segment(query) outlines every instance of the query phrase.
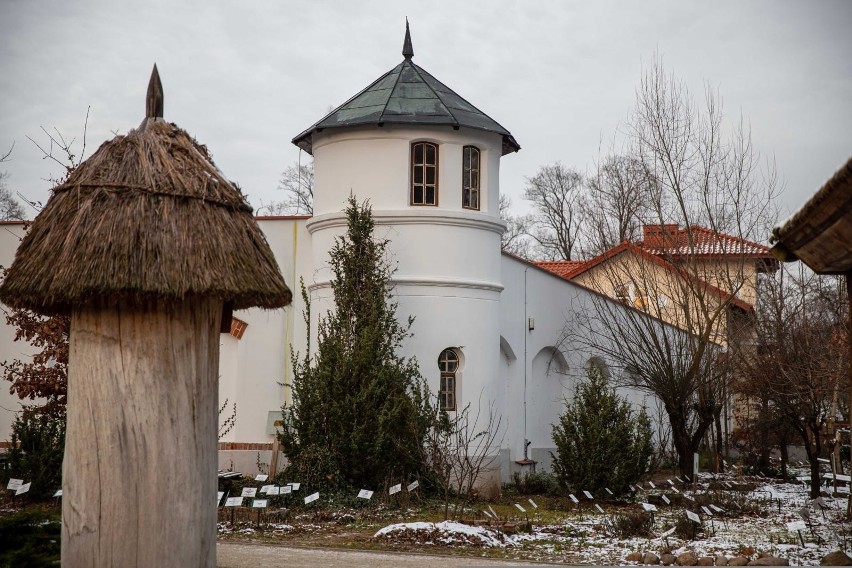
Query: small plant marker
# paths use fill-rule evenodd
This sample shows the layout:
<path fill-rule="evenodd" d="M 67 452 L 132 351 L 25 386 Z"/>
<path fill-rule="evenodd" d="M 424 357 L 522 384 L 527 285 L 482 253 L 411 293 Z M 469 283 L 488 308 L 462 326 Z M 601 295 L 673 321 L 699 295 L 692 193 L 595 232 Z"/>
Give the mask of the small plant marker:
<path fill-rule="evenodd" d="M 264 474 L 258 474 L 255 478 L 256 481 L 258 481 L 262 482 L 267 480 L 268 479 L 268 475 Z"/>
<path fill-rule="evenodd" d="M 419 487 L 419 482 L 416 480 L 407 485 L 407 489 L 408 493 L 413 491 Z"/>
<path fill-rule="evenodd" d="M 397 484 L 395 485 L 390 487 L 388 493 L 389 495 L 393 495 L 401 491 L 401 484 Z"/>
<path fill-rule="evenodd" d="M 316 492 L 304 498 L 304 504 L 308 504 L 317 500 L 318 500 L 319 496 L 319 492 Z"/>
<path fill-rule="evenodd" d="M 256 496 L 257 492 L 257 488 L 247 487 L 242 487 L 241 497 L 246 497 L 253 498 Z"/>
<path fill-rule="evenodd" d="M 538 509 L 538 505 L 530 498 L 529 497 L 528 502 L 536 509 Z"/>
<path fill-rule="evenodd" d="M 593 500 L 594 499 L 592 495 L 589 491 L 584 490 L 583 493 L 589 500 Z"/>
<path fill-rule="evenodd" d="M 595 503 L 595 506 L 600 513 L 605 513 L 605 512 L 602 508 L 598 503 Z"/>
<path fill-rule="evenodd" d="M 515 507 L 523 513 L 526 513 L 526 509 L 521 505 L 517 503 L 514 503 Z"/>
<path fill-rule="evenodd" d="M 370 490 L 365 489 L 361 489 L 358 494 L 357 497 L 361 499 L 370 500 L 372 497 L 374 492 Z"/>

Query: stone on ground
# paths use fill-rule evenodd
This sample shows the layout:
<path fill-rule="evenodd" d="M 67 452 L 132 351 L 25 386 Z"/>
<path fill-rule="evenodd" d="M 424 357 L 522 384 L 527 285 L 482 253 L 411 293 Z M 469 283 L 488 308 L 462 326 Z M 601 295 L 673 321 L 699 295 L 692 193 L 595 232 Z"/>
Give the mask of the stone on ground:
<path fill-rule="evenodd" d="M 828 554 L 821 560 L 820 565 L 823 566 L 852 566 L 852 558 L 842 551 L 838 550 Z"/>

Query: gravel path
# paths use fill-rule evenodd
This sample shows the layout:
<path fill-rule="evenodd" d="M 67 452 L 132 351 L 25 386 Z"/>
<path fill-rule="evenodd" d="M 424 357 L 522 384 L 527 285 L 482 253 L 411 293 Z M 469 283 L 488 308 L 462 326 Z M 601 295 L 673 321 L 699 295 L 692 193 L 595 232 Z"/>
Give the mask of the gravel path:
<path fill-rule="evenodd" d="M 229 543 L 217 543 L 217 568 L 279 568 L 284 565 L 290 568 L 312 568 L 319 566 L 338 568 L 428 567 L 447 568 L 482 566 L 535 566 L 537 565 L 513 561 L 503 561 L 469 558 L 409 554 L 389 553 L 311 548 L 295 548 L 279 546 Z"/>

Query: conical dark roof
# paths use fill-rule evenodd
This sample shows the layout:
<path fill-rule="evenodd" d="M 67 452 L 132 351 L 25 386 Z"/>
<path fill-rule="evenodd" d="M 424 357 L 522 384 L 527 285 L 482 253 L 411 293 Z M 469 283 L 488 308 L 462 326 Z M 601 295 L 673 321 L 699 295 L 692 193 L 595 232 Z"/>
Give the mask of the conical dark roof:
<path fill-rule="evenodd" d="M 506 129 L 413 62 L 413 50 L 407 25 L 403 52 L 404 60 L 335 110 L 294 138 L 292 142 L 307 152 L 312 154 L 312 135 L 324 129 L 368 125 L 400 124 L 411 125 L 447 125 L 455 128 L 465 127 L 492 132 L 502 135 L 502 155 L 520 150 L 520 146 Z"/>
<path fill-rule="evenodd" d="M 151 83 L 160 100 L 149 98 L 148 116 L 137 129 L 104 143 L 91 157 L 77 167 L 65 182 L 53 189 L 50 199 L 29 227 L 0 290 L 0 300 L 10 306 L 28 308 L 43 314 L 61 313 L 74 306 L 121 301 L 141 303 L 156 299 L 180 301 L 192 297 L 216 297 L 238 309 L 251 307 L 276 308 L 290 304 L 291 297 L 272 252 L 241 191 L 219 172 L 206 150 L 184 131 L 156 116 L 162 114 L 162 90 L 155 70 Z"/>

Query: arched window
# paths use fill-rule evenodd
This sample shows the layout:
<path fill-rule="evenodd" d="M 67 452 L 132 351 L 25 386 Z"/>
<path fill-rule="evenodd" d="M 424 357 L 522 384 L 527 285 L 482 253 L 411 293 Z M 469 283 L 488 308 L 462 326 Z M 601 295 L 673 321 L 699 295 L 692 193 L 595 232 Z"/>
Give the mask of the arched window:
<path fill-rule="evenodd" d="M 416 142 L 411 145 L 411 188 L 410 201 L 411 205 L 437 205 L 438 181 L 438 148 L 436 144 L 425 142 Z"/>
<path fill-rule="evenodd" d="M 463 208 L 478 210 L 480 209 L 480 153 L 479 149 L 473 146 L 465 146 L 463 149 L 463 169 L 462 192 L 462 204 Z"/>
<path fill-rule="evenodd" d="M 440 379 L 439 398 L 441 409 L 451 411 L 456 410 L 456 374 L 458 370 L 459 362 L 458 354 L 452 349 L 446 349 L 440 353 L 438 364 L 440 372 Z"/>

